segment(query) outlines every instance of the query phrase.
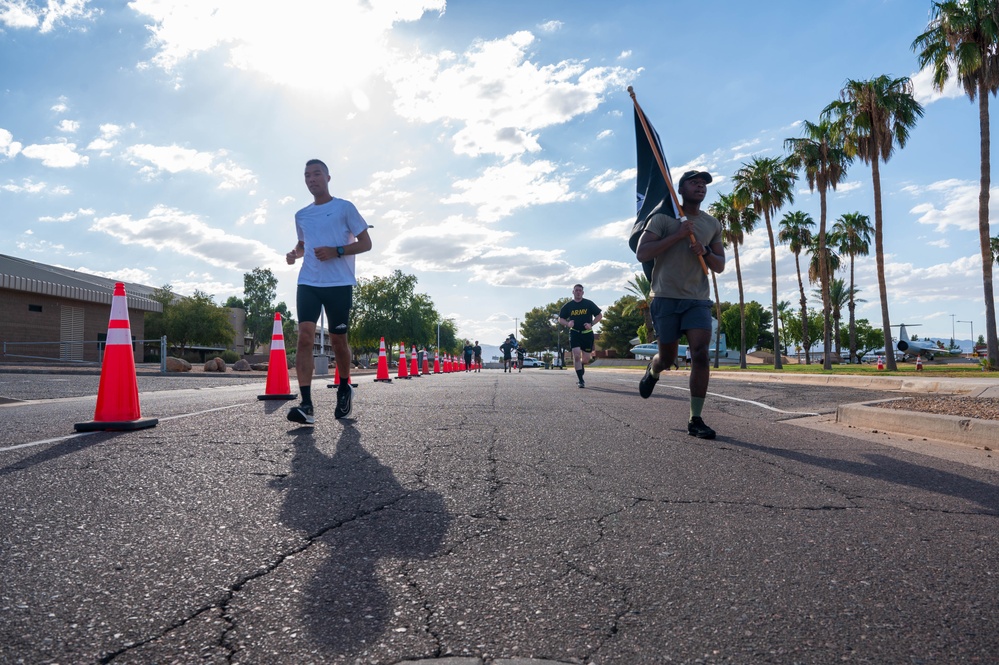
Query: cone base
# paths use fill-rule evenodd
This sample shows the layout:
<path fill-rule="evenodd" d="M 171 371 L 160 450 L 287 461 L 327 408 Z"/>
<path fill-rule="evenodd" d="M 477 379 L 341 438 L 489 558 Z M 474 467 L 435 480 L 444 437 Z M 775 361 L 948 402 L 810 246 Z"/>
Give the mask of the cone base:
<path fill-rule="evenodd" d="M 90 421 L 74 424 L 74 429 L 79 432 L 104 431 L 130 431 L 152 427 L 158 425 L 158 419 L 154 418 L 146 418 L 127 421 Z"/>
<path fill-rule="evenodd" d="M 258 395 L 258 400 L 281 400 L 285 401 L 297 399 L 297 394 L 266 394 L 262 395 Z"/>
<path fill-rule="evenodd" d="M 377 378 L 373 380 L 376 382 L 390 382 L 393 380 L 390 378 L 383 378 L 381 379 Z"/>

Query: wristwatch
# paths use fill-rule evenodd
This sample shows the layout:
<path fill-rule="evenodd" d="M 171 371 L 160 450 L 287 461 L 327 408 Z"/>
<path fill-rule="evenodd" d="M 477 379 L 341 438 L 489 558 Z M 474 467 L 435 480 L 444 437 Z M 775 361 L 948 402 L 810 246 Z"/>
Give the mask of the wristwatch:
<path fill-rule="evenodd" d="M 342 246 L 338 246 L 336 249 L 338 257 L 343 257 L 345 253 L 345 248 Z"/>

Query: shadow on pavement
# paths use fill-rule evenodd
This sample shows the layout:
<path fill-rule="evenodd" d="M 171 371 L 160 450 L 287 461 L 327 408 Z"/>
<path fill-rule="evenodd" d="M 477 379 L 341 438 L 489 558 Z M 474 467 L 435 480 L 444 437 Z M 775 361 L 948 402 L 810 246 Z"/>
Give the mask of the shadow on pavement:
<path fill-rule="evenodd" d="M 364 644 L 369 644 L 384 631 L 398 600 L 390 598 L 376 572 L 380 560 L 387 558 L 406 560 L 428 559 L 439 550 L 452 520 L 440 495 L 431 491 L 402 488 L 392 471 L 361 446 L 359 431 L 346 419 L 334 453 L 330 456 L 318 448 L 314 430 L 305 428 L 292 430 L 295 451 L 289 475 L 273 484 L 287 493 L 279 515 L 284 524 L 307 533 L 316 557 L 321 550 L 323 558 L 301 596 L 302 625 L 307 627 L 316 643 L 337 654 L 349 654 Z"/>
<path fill-rule="evenodd" d="M 951 496 L 979 504 L 990 514 L 999 516 L 999 489 L 994 485 L 937 469 L 910 463 L 884 455 L 874 454 L 862 455 L 869 463 L 819 456 L 797 451 L 770 447 L 726 438 L 725 442 L 747 449 L 772 455 L 838 472 L 916 488 L 927 491 Z"/>
<path fill-rule="evenodd" d="M 57 444 L 40 451 L 0 469 L 0 477 L 41 463 L 57 459 L 66 455 L 73 454 L 98 444 L 107 442 L 109 437 L 92 436 L 89 432 L 87 435 L 75 436 Z M 113 438 L 117 433 L 107 433 Z"/>

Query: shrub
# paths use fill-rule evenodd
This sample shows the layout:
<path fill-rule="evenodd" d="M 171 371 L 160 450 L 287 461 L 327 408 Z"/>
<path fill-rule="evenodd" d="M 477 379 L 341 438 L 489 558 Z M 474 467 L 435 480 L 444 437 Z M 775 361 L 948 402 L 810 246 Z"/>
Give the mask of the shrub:
<path fill-rule="evenodd" d="M 221 353 L 220 356 L 227 364 L 227 365 L 231 365 L 235 363 L 240 359 L 240 355 L 236 352 L 232 350 L 226 350 Z"/>

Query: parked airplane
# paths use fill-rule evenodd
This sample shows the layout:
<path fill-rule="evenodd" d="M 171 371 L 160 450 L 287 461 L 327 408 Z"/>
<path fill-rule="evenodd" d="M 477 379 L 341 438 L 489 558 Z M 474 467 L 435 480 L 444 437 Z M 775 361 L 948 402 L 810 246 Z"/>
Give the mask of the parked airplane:
<path fill-rule="evenodd" d="M 961 353 L 960 349 L 954 349 L 950 350 L 939 348 L 933 341 L 911 340 L 907 333 L 906 326 L 915 327 L 922 324 L 901 324 L 892 327 L 900 327 L 900 337 L 897 343 L 896 347 L 903 355 L 903 359 L 907 357 L 915 358 L 921 355 L 933 361 L 935 355 L 958 355 Z"/>

